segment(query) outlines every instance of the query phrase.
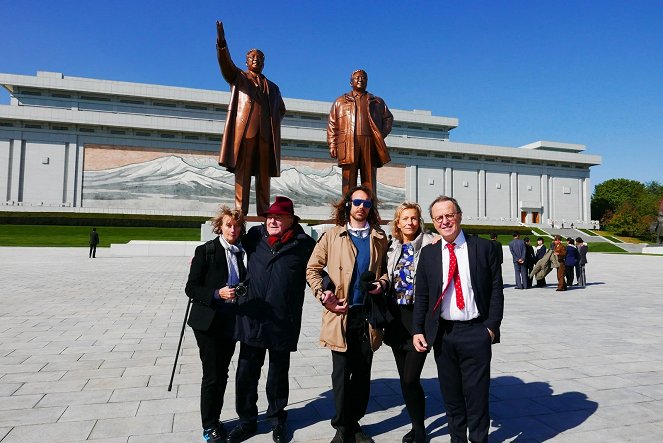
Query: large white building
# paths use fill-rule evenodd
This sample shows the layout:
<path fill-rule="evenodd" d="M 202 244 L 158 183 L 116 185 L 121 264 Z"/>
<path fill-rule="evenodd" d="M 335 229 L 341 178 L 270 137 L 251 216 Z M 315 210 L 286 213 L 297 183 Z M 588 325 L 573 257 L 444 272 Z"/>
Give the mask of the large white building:
<path fill-rule="evenodd" d="M 216 163 L 230 93 L 226 92 L 72 77 L 52 72 L 38 72 L 36 76 L 0 74 L 0 84 L 10 92 L 10 105 L 0 105 L 0 202 L 6 210 L 52 210 L 200 214 L 209 214 L 220 203 L 232 203 L 234 178 Z M 386 139 L 393 162 L 378 170 L 378 194 L 383 203 L 383 219 L 391 216 L 390 209 L 403 200 L 418 201 L 424 208 L 439 194 L 451 195 L 461 202 L 465 224 L 571 224 L 590 227 L 590 167 L 601 163 L 600 156 L 583 154 L 584 145 L 539 141 L 518 148 L 453 142 L 449 140 L 449 132 L 458 126 L 458 119 L 431 115 L 429 111 L 392 110 L 395 118 L 392 134 Z M 329 157 L 326 142 L 326 122 L 331 103 L 297 99 L 284 99 L 288 111 L 282 123 L 282 176 L 272 180 L 272 195 L 289 195 L 296 203 L 298 213 L 304 217 L 326 219 L 329 215 L 329 202 L 340 197 L 340 171 Z"/>

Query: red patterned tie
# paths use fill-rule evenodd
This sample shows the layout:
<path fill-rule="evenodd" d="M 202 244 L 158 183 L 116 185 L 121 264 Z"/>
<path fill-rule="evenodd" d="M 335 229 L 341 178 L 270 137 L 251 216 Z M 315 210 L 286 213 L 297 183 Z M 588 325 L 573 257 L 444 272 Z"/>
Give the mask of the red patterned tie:
<path fill-rule="evenodd" d="M 461 284 L 458 267 L 457 259 L 454 248 L 455 248 L 455 243 L 447 243 L 446 246 L 449 252 L 449 272 L 447 280 L 443 290 L 438 299 L 433 309 L 434 313 L 441 302 L 450 282 L 453 278 L 456 296 L 456 304 L 459 310 L 464 310 L 465 304 Z"/>

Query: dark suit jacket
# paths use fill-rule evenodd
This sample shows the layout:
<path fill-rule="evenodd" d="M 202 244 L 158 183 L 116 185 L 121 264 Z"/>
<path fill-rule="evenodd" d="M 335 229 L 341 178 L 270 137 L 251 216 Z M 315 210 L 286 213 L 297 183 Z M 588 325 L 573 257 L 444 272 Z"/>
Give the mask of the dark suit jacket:
<path fill-rule="evenodd" d="M 495 334 L 494 343 L 498 343 L 500 339 L 500 326 L 503 315 L 503 306 L 504 300 L 501 268 L 498 257 L 490 240 L 474 236 L 466 236 L 472 287 L 474 291 L 475 301 L 483 324 Z M 442 252 L 440 243 L 428 245 L 422 249 L 416 272 L 415 299 L 413 321 L 413 334 L 424 334 L 430 349 L 437 335 L 440 322 L 440 306 L 433 312 L 436 302 L 444 287 L 444 278 L 442 268 Z"/>
<path fill-rule="evenodd" d="M 226 286 L 228 279 L 228 266 L 225 251 L 218 238 L 213 240 L 214 250 L 214 260 L 207 260 L 205 244 L 198 246 L 195 251 L 185 289 L 185 293 L 192 299 L 192 306 L 187 324 L 194 329 L 208 330 L 216 315 L 222 316 L 224 335 L 233 337 L 236 311 L 236 305 L 215 300 L 214 295 L 215 290 Z M 241 281 L 245 278 L 245 271 L 242 265 L 239 273 Z"/>

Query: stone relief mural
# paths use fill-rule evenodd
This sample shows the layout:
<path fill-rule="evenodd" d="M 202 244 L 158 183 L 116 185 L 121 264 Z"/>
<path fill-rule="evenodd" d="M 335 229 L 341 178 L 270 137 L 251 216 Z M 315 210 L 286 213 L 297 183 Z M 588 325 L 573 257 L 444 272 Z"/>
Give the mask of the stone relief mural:
<path fill-rule="evenodd" d="M 202 153 L 189 151 L 163 150 L 101 145 L 86 145 L 85 150 L 82 199 L 84 207 L 150 209 L 181 211 L 214 212 L 219 204 L 234 204 L 234 176 L 218 165 L 216 153 Z M 284 195 L 292 199 L 299 215 L 303 217 L 328 218 L 330 214 L 329 203 L 340 198 L 341 186 L 341 170 L 331 161 L 284 157 L 281 162 L 281 176 L 271 180 L 271 196 Z M 390 212 L 405 198 L 405 167 L 401 165 L 388 165 L 378 170 L 378 194 L 382 203 L 383 218 L 390 218 Z M 255 195 L 252 195 L 250 213 L 254 214 Z"/>

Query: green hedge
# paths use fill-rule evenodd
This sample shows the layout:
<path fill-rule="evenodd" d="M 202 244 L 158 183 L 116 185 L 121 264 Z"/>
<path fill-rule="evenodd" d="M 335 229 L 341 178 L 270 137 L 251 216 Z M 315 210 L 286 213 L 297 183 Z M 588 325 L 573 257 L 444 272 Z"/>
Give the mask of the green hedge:
<path fill-rule="evenodd" d="M 201 224 L 210 219 L 204 217 L 151 215 L 139 214 L 115 214 L 83 213 L 41 212 L 0 212 L 0 224 L 9 225 L 46 225 L 69 226 L 105 226 L 128 227 L 158 227 L 181 228 L 199 228 Z"/>

